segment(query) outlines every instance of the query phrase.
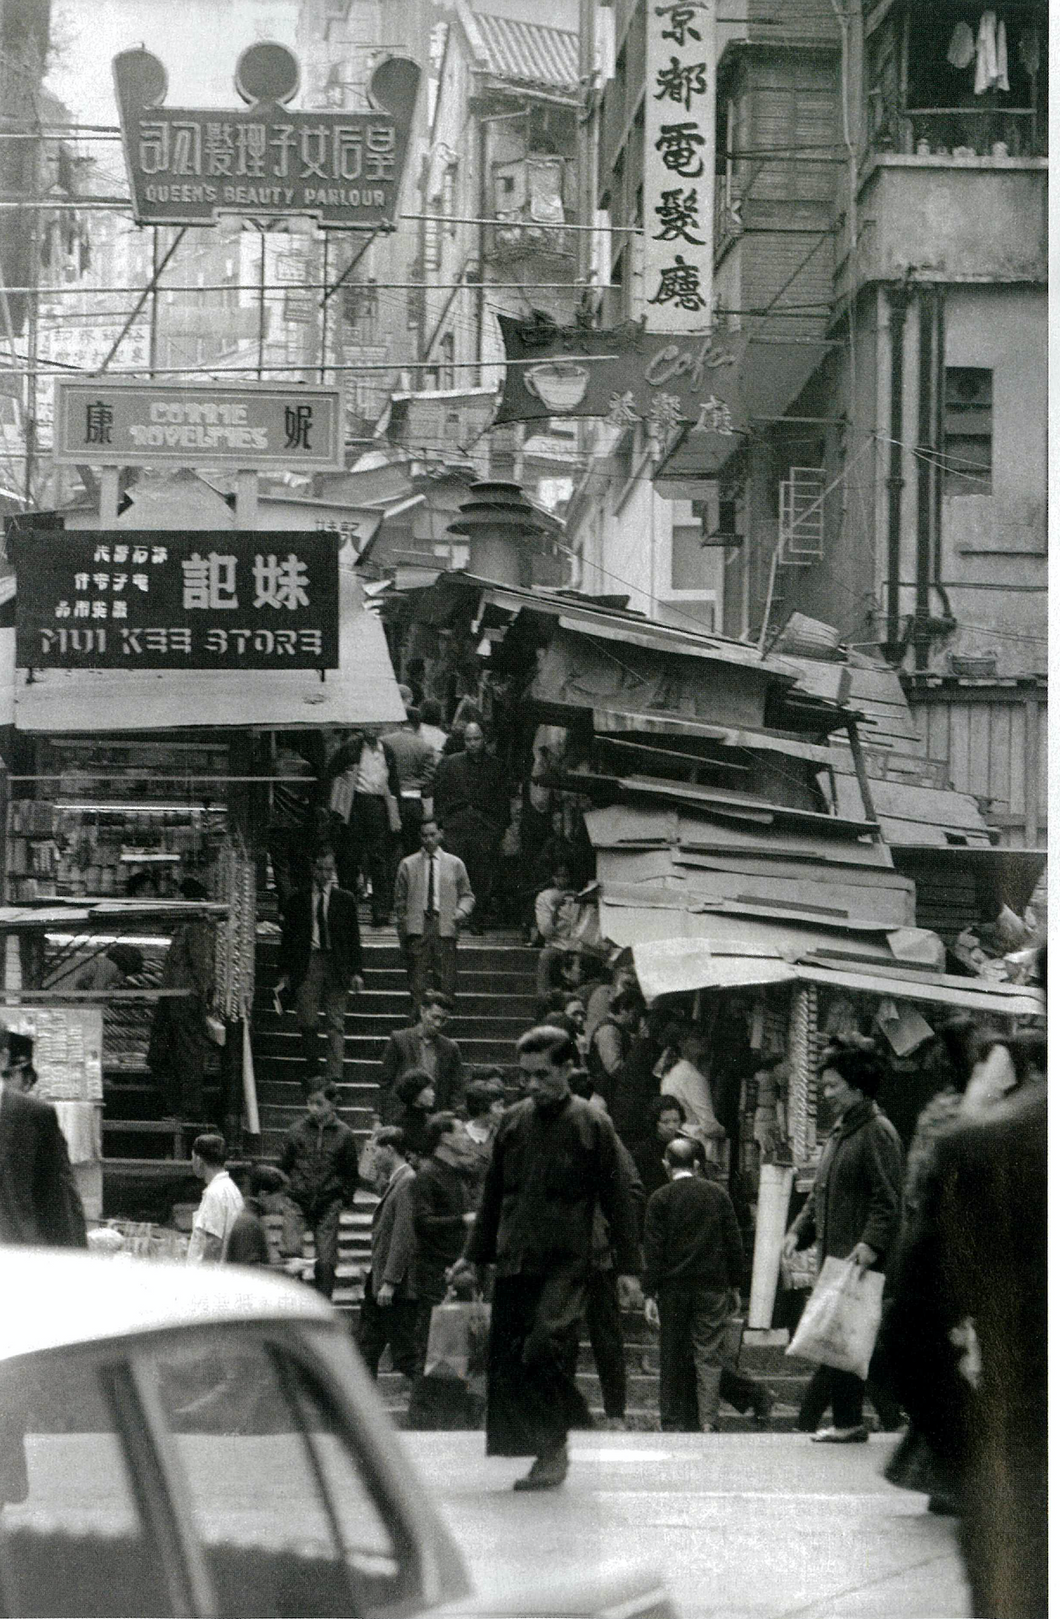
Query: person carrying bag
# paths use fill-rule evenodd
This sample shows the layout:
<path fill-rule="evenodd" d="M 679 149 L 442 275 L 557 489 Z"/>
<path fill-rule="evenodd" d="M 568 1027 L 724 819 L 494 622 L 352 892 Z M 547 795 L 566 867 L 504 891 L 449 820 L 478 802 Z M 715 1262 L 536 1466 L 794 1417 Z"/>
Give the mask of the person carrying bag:
<path fill-rule="evenodd" d="M 868 1378 L 869 1366 L 881 1322 L 884 1279 L 882 1272 L 866 1270 L 853 1262 L 828 1257 L 805 1308 L 793 1339 L 785 1354 L 822 1364 L 852 1374 L 863 1382 Z"/>

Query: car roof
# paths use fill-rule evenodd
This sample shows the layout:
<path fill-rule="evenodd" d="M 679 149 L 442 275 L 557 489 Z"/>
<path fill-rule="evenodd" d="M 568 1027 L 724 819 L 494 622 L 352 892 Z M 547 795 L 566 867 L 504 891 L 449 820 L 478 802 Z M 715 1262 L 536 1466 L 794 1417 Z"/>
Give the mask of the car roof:
<path fill-rule="evenodd" d="M 0 1360 L 59 1347 L 102 1341 L 144 1332 L 217 1323 L 270 1320 L 334 1321 L 333 1311 L 323 1298 L 305 1285 L 268 1275 L 264 1270 L 217 1264 L 194 1265 L 124 1256 L 95 1255 L 82 1251 L 0 1246 Z"/>

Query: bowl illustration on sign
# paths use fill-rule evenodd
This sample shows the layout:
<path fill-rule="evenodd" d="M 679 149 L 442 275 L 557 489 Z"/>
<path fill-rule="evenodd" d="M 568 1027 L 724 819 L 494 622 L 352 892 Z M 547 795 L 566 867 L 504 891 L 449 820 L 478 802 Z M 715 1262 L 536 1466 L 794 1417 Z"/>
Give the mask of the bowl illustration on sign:
<path fill-rule="evenodd" d="M 550 410 L 557 414 L 573 410 L 584 399 L 590 378 L 588 367 L 572 361 L 550 360 L 530 366 L 525 370 L 523 380 L 527 389 L 541 399 Z"/>

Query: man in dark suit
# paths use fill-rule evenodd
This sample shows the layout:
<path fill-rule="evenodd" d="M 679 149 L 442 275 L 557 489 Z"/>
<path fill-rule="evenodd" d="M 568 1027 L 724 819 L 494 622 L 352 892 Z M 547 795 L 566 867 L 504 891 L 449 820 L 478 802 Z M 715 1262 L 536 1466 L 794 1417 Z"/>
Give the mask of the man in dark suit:
<path fill-rule="evenodd" d="M 312 887 L 292 894 L 285 913 L 279 958 L 281 973 L 276 990 L 293 989 L 297 1019 L 305 1051 L 306 1071 L 303 1083 L 307 1096 L 318 1073 L 318 1017 L 322 1007 L 325 1015 L 328 1047 L 327 1078 L 336 1082 L 342 1079 L 346 1008 L 350 987 L 357 995 L 364 989 L 362 953 L 355 895 L 338 887 L 335 857 L 330 848 L 319 851 L 313 865 Z"/>
<path fill-rule="evenodd" d="M 395 907 L 397 930 L 406 959 L 414 1011 L 418 1013 L 429 981 L 450 997 L 455 996 L 457 968 L 457 942 L 460 929 L 469 919 L 476 900 L 463 860 L 440 847 L 440 831 L 435 819 L 425 818 L 420 829 L 421 851 L 402 860 L 395 884 Z"/>
<path fill-rule="evenodd" d="M 23 1068 L 32 1065 L 33 1043 L 26 1035 L 5 1034 L 0 1063 L 0 1244 L 45 1245 L 87 1247 L 85 1216 L 55 1108 L 23 1090 Z"/>
<path fill-rule="evenodd" d="M 389 1342 L 394 1369 L 413 1380 L 420 1370 L 417 1327 L 419 1313 L 415 1290 L 415 1172 L 406 1157 L 403 1131 L 395 1127 L 384 1127 L 375 1137 L 377 1165 L 385 1178 L 385 1188 L 373 1214 L 371 1270 L 365 1279 L 358 1331 L 358 1346 L 370 1374 L 375 1378 L 383 1349 Z"/>
<path fill-rule="evenodd" d="M 509 788 L 501 765 L 487 753 L 481 725 L 471 720 L 465 728 L 464 751 L 440 759 L 435 775 L 433 809 L 444 832 L 446 848 L 464 862 L 472 890 L 482 911 L 487 910 L 500 844 L 511 817 Z"/>
<path fill-rule="evenodd" d="M 404 1074 L 414 1069 L 424 1071 L 430 1076 L 435 1093 L 435 1109 L 439 1112 L 453 1111 L 463 1102 L 464 1080 L 462 1059 L 459 1044 L 442 1033 L 448 1023 L 453 1009 L 450 998 L 437 989 L 424 992 L 420 1021 L 412 1027 L 391 1033 L 383 1058 L 381 1081 L 382 1101 L 381 1114 L 391 1122 L 398 1108 L 395 1087 Z"/>

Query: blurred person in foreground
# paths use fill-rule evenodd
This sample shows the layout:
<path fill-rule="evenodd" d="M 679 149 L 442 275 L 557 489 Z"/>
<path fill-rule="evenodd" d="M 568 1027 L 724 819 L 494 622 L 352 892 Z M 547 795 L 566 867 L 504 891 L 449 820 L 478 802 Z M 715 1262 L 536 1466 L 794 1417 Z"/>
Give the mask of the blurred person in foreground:
<path fill-rule="evenodd" d="M 973 1619 L 1041 1619 L 1048 1613 L 1047 1434 L 1047 1119 L 1044 1036 L 1034 1031 L 1016 1059 L 1025 1067 L 1021 1084 L 938 1138 L 915 1224 L 904 1240 L 895 1269 L 893 1303 L 884 1324 L 884 1347 L 896 1386 L 916 1428 L 922 1433 L 953 1478 Z"/>
<path fill-rule="evenodd" d="M 639 1249 L 635 1211 L 620 1167 L 617 1138 L 606 1115 L 572 1094 L 570 1080 L 577 1054 L 572 1038 L 560 1028 L 540 1027 L 528 1031 L 516 1045 L 526 1098 L 508 1110 L 500 1121 L 480 1207 L 465 1254 L 449 1276 L 455 1282 L 470 1269 L 496 1265 L 489 1348 L 487 1411 L 487 1455 L 534 1457 L 529 1473 L 515 1482 L 516 1490 L 535 1491 L 560 1486 L 568 1471 L 567 1434 L 570 1429 L 591 1427 L 589 1412 L 572 1374 L 579 1323 L 585 1313 L 593 1250 L 594 1214 L 598 1204 L 609 1226 L 620 1298 L 624 1304 L 638 1296 Z"/>

